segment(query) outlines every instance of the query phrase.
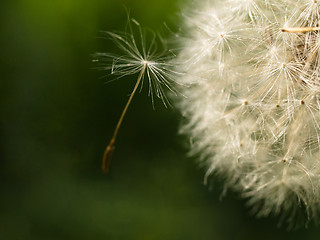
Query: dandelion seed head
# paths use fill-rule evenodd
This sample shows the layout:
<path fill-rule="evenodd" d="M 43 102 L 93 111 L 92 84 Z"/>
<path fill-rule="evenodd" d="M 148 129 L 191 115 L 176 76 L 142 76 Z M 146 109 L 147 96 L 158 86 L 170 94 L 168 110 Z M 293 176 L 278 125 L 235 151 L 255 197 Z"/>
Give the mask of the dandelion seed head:
<path fill-rule="evenodd" d="M 206 168 L 205 182 L 211 174 L 224 177 L 226 187 L 239 192 L 245 197 L 255 213 L 260 217 L 272 214 L 278 215 L 291 226 L 299 222 L 298 216 L 301 212 L 306 214 L 305 222 L 316 220 L 320 212 L 320 78 L 320 50 L 319 37 L 320 13 L 319 2 L 315 0 L 282 1 L 272 0 L 228 0 L 226 1 L 208 1 L 204 4 L 187 11 L 183 14 L 185 25 L 180 51 L 175 61 L 182 63 L 179 69 L 185 72 L 184 77 L 178 77 L 178 83 L 192 83 L 187 87 L 180 88 L 185 98 L 180 99 L 177 104 L 185 120 L 180 132 L 188 135 L 192 142 L 190 154 L 199 156 L 199 163 Z"/>

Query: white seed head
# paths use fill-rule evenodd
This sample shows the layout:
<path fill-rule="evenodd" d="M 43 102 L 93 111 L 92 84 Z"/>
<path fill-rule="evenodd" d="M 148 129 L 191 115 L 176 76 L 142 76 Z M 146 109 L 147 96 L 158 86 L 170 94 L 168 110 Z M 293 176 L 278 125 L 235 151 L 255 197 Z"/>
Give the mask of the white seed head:
<path fill-rule="evenodd" d="M 180 70 L 187 73 L 178 80 L 183 85 L 190 83 L 190 87 L 182 87 L 180 91 L 186 96 L 178 101 L 178 105 L 185 119 L 181 131 L 192 138 L 191 153 L 198 155 L 201 163 L 207 167 L 207 176 L 217 174 L 225 179 L 226 187 L 234 189 L 247 198 L 259 216 L 266 216 L 270 214 L 283 214 L 290 225 L 296 223 L 295 215 L 301 210 L 307 213 L 308 220 L 315 219 L 320 211 L 320 27 L 320 2 L 313 0 L 219 0 L 211 0 L 202 5 L 196 4 L 184 15 L 185 25 L 181 49 L 176 60 L 181 63 Z"/>

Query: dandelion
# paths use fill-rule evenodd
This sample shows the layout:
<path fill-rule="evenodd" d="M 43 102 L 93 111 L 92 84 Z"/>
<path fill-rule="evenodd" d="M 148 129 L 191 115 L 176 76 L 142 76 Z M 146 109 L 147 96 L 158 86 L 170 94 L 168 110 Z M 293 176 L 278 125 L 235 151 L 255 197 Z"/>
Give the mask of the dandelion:
<path fill-rule="evenodd" d="M 118 75 L 120 78 L 129 75 L 139 74 L 133 89 L 116 126 L 112 137 L 109 144 L 106 148 L 103 156 L 102 165 L 102 170 L 105 174 L 109 170 L 111 159 L 115 146 L 115 141 L 127 110 L 134 96 L 138 89 L 142 85 L 145 80 L 148 82 L 149 88 L 148 95 L 151 97 L 153 105 L 155 96 L 161 99 L 164 105 L 167 106 L 170 104 L 166 96 L 164 87 L 168 89 L 173 93 L 176 94 L 176 93 L 172 79 L 179 73 L 174 70 L 174 65 L 168 61 L 173 57 L 168 56 L 168 50 L 167 50 L 163 40 L 152 32 L 148 32 L 142 29 L 137 21 L 132 18 L 132 23 L 136 26 L 138 33 L 135 33 L 130 23 L 129 26 L 129 31 L 125 33 L 119 33 L 105 32 L 113 41 L 123 53 L 123 55 L 118 55 L 106 53 L 96 53 L 94 61 L 100 63 L 99 70 L 111 70 L 111 74 Z M 158 40 L 162 43 L 162 49 L 159 49 Z"/>
<path fill-rule="evenodd" d="M 188 87 L 182 87 L 180 91 L 187 97 L 177 99 L 177 105 L 185 119 L 181 131 L 192 139 L 191 154 L 199 156 L 201 165 L 207 167 L 206 180 L 213 174 L 221 176 L 225 181 L 225 189 L 232 188 L 246 198 L 259 217 L 273 214 L 282 216 L 282 220 L 288 222 L 288 226 L 294 226 L 299 220 L 297 216 L 302 212 L 306 212 L 307 222 L 317 219 L 320 209 L 320 49 L 320 1 L 310 0 L 288 0 L 284 1 L 270 0 L 214 0 L 195 5 L 183 15 L 185 23 L 181 40 L 181 49 L 175 61 L 185 63 L 179 68 L 186 73 L 183 78 L 177 77 L 179 83 L 193 83 Z"/>
<path fill-rule="evenodd" d="M 206 168 L 205 183 L 212 174 L 223 178 L 225 182 L 225 189 L 233 189 L 248 199 L 248 203 L 259 218 L 273 214 L 280 215 L 280 221 L 287 221 L 289 228 L 302 222 L 301 213 L 306 216 L 306 224 L 312 220 L 316 221 L 320 211 L 320 29 L 320 0 L 208 0 L 194 5 L 182 14 L 185 23 L 177 40 L 180 44 L 179 52 L 168 59 L 168 51 L 159 51 L 156 44 L 156 37 L 153 33 L 148 45 L 146 35 L 137 22 L 132 21 L 138 28 L 138 39 L 129 25 L 129 34 L 106 33 L 125 54 L 120 56 L 111 54 L 101 53 L 95 54 L 103 69 L 121 77 L 138 73 L 137 81 L 116 127 L 112 138 L 104 154 L 102 168 L 104 172 L 108 171 L 116 137 L 125 114 L 138 88 L 147 79 L 149 87 L 149 93 L 153 102 L 154 96 L 161 98 L 164 104 L 168 105 L 168 100 L 164 92 L 164 87 L 175 93 L 175 86 L 182 93 L 175 97 L 176 104 L 185 119 L 180 130 L 191 139 L 190 154 L 198 156 L 200 164 Z"/>

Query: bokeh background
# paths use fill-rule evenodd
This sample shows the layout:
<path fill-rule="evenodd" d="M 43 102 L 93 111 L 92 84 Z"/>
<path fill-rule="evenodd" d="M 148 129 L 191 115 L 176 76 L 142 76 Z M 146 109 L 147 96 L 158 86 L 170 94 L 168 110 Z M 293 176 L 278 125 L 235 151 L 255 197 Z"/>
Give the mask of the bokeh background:
<path fill-rule="evenodd" d="M 94 69 L 91 54 L 98 51 L 115 52 L 115 46 L 109 41 L 100 38 L 100 30 L 124 30 L 127 23 L 127 11 L 144 26 L 160 31 L 165 30 L 164 23 L 179 28 L 181 7 L 185 1 L 169 0 L 154 1 L 146 0 L 18 0 L 10 1 L 1 0 L 0 7 L 1 65 L 0 90 L 0 239 L 10 240 L 85 239 L 121 239 L 158 240 L 199 239 L 203 240 L 250 239 L 320 239 L 320 229 L 313 226 L 293 232 L 287 232 L 285 228 L 278 228 L 276 218 L 258 219 L 251 216 L 245 202 L 231 192 L 221 200 L 222 184 L 215 178 L 211 187 L 203 185 L 204 170 L 196 166 L 195 159 L 186 157 L 186 139 L 177 134 L 181 117 L 177 111 L 164 108 L 160 101 L 156 102 L 154 111 L 146 90 L 136 96 L 120 131 L 110 173 L 102 176 L 100 169 L 101 157 L 137 76 L 125 78 L 106 84 L 112 78 Z"/>

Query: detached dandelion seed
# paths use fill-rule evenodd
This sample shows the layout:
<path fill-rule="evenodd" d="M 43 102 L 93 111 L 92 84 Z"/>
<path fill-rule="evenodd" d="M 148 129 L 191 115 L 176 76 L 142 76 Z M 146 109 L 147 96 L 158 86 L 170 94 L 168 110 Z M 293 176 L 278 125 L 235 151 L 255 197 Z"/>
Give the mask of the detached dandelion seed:
<path fill-rule="evenodd" d="M 130 22 L 128 26 L 129 31 L 125 33 L 120 33 L 118 34 L 110 32 L 106 33 L 124 54 L 122 55 L 118 55 L 106 53 L 96 53 L 94 61 L 100 63 L 99 70 L 111 70 L 111 74 L 118 75 L 120 78 L 129 75 L 139 74 L 133 89 L 116 126 L 112 137 L 109 144 L 105 150 L 102 161 L 102 171 L 106 174 L 109 170 L 111 158 L 115 148 L 115 142 L 120 128 L 129 106 L 135 94 L 145 79 L 147 79 L 149 87 L 148 95 L 152 98 L 152 104 L 154 104 L 154 96 L 161 99 L 165 106 L 171 105 L 170 104 L 163 88 L 169 89 L 172 93 L 176 94 L 173 82 L 174 77 L 179 74 L 179 73 L 174 70 L 174 65 L 168 61 L 173 57 L 168 56 L 169 52 L 166 47 L 163 41 L 152 32 L 148 32 L 142 29 L 137 21 L 132 18 L 132 22 L 138 30 L 136 35 Z M 158 41 L 162 44 L 162 49 L 159 48 Z"/>

